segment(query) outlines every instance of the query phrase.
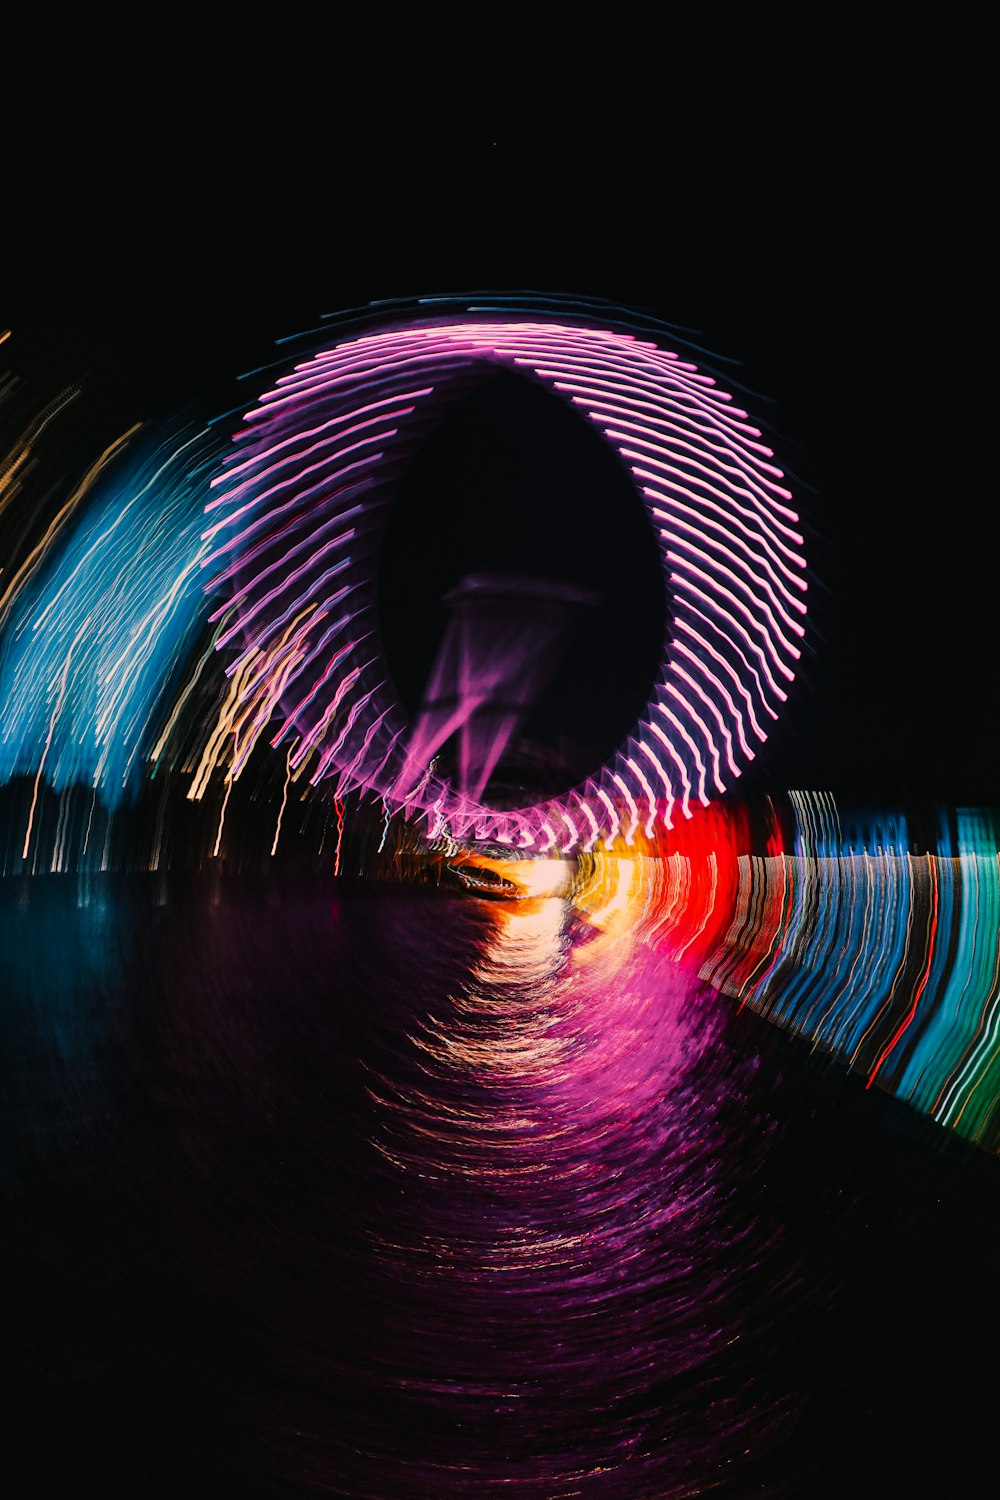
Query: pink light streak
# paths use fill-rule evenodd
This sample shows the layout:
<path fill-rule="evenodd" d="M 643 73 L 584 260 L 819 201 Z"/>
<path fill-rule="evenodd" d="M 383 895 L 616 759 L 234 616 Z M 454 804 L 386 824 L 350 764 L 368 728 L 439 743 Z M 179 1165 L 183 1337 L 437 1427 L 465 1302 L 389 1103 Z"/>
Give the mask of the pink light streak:
<path fill-rule="evenodd" d="M 725 789 L 721 760 L 734 778 L 766 737 L 760 720 L 775 719 L 801 654 L 807 583 L 797 514 L 772 451 L 740 405 L 691 361 L 625 330 L 564 324 L 550 319 L 465 317 L 347 337 L 282 375 L 244 419 L 206 509 L 214 518 L 204 537 L 215 545 L 203 565 L 218 569 L 209 586 L 221 592 L 219 647 L 243 640 L 242 662 L 254 651 L 281 661 L 281 713 L 273 743 L 292 736 L 291 767 L 316 754 L 313 782 L 335 775 L 339 794 L 353 785 L 425 813 L 435 831 L 467 829 L 525 848 L 591 851 L 602 836 L 609 847 L 622 828 L 620 806 L 629 809 L 625 840 L 634 839 L 644 803 L 650 832 L 658 806 L 651 771 L 665 790 L 667 827 L 676 805 L 689 818 L 692 804 Z M 407 730 L 360 618 L 369 609 L 382 503 L 419 414 L 446 400 L 468 367 L 483 361 L 517 370 L 568 401 L 612 446 L 631 475 L 659 537 L 672 611 L 658 681 L 626 747 L 601 771 L 561 798 L 509 813 L 467 804 L 435 774 L 405 777 Z M 294 656 L 276 651 L 279 635 L 301 615 Z M 324 657 L 338 634 L 344 638 L 328 663 Z"/>

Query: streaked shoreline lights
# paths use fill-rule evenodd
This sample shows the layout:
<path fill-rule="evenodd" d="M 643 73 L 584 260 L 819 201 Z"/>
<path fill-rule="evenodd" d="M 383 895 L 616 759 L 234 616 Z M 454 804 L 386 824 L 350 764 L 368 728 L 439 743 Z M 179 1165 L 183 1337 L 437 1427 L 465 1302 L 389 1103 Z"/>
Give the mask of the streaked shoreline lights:
<path fill-rule="evenodd" d="M 205 547 L 201 540 L 201 495 L 215 459 L 216 441 L 207 429 L 143 440 L 101 476 L 88 511 L 70 526 L 59 547 L 46 546 L 12 599 L 0 654 L 0 684 L 6 713 L 0 736 L 0 783 L 20 775 L 44 778 L 57 794 L 83 782 L 112 810 L 136 796 L 144 774 L 149 774 L 158 725 L 173 702 L 181 669 L 202 624 L 199 563 Z"/>

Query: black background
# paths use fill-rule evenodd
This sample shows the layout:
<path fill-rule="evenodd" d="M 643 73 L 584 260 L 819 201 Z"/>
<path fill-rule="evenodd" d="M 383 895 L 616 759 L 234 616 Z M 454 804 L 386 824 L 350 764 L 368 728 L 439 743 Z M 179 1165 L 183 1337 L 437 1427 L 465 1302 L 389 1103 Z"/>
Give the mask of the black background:
<path fill-rule="evenodd" d="M 717 74 L 715 54 L 671 52 L 654 76 L 633 77 L 637 36 L 626 56 L 609 38 L 562 38 L 549 50 L 508 20 L 490 41 L 447 56 L 436 37 L 415 38 L 409 68 L 388 68 L 385 35 L 363 42 L 302 30 L 241 41 L 232 28 L 203 22 L 189 33 L 128 22 L 111 33 L 39 27 L 11 47 L 5 289 L 15 369 L 88 375 L 117 417 L 131 419 L 232 398 L 232 376 L 269 360 L 273 339 L 315 325 L 320 315 L 380 297 L 489 288 L 574 292 L 637 306 L 690 330 L 710 350 L 741 361 L 737 371 L 799 494 L 813 567 L 811 650 L 785 715 L 748 785 L 824 787 L 853 802 L 995 801 L 994 579 L 988 133 L 971 37 L 874 42 L 870 35 L 735 37 L 737 90 Z"/>

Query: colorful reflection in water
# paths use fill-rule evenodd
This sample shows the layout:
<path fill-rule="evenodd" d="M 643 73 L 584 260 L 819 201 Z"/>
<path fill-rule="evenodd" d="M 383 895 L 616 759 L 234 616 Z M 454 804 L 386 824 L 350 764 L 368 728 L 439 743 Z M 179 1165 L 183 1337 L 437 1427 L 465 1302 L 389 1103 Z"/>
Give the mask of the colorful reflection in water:
<path fill-rule="evenodd" d="M 372 1247 L 392 1297 L 397 1334 L 415 1320 L 423 1335 L 407 1339 L 406 1399 L 429 1412 L 447 1395 L 454 1419 L 454 1454 L 437 1479 L 398 1470 L 391 1493 L 477 1493 L 503 1450 L 505 1479 L 536 1495 L 685 1493 L 697 1475 L 723 1472 L 752 1445 L 755 1456 L 773 1443 L 789 1411 L 748 1370 L 735 1390 L 720 1378 L 743 1331 L 737 1262 L 748 1279 L 782 1263 L 777 1222 L 733 1213 L 734 1169 L 756 1175 L 767 1152 L 768 1128 L 736 1158 L 742 1132 L 731 1101 L 752 1085 L 757 1059 L 724 1049 L 725 1015 L 690 968 L 678 968 L 633 937 L 618 911 L 600 910 L 605 925 L 589 922 L 564 899 L 550 896 L 489 908 L 481 949 L 457 982 L 413 1018 L 371 1067 L 372 1143 L 384 1165 Z M 676 1432 L 665 1433 L 659 1406 L 677 1400 Z M 575 1452 L 568 1425 L 595 1438 Z M 449 1348 L 447 1377 L 441 1365 L 442 1344 Z"/>
<path fill-rule="evenodd" d="M 4 883 L 1 907 L 5 1054 L 14 1059 L 3 1103 L 13 1153 L 7 1187 L 18 1294 L 4 1371 L 18 1407 L 59 1437 L 24 1460 L 40 1484 L 84 1480 L 104 1493 L 268 1495 L 279 1491 L 371 1497 L 528 1496 L 835 1495 L 855 1478 L 845 1425 L 905 1474 L 918 1430 L 958 1473 L 978 1474 L 984 1451 L 967 1402 L 900 1362 L 908 1340 L 920 1340 L 944 1368 L 968 1357 L 966 1342 L 995 1297 L 985 1224 L 995 1201 L 995 1161 L 936 1131 L 943 1155 L 911 1137 L 904 1108 L 864 1089 L 698 979 L 711 924 L 678 953 L 663 940 L 673 893 L 698 886 L 680 854 L 656 887 L 647 855 L 602 856 L 569 894 L 500 903 L 412 888 L 342 892 L 269 882 L 86 878 Z M 912 1319 L 918 1286 L 926 1314 Z"/>

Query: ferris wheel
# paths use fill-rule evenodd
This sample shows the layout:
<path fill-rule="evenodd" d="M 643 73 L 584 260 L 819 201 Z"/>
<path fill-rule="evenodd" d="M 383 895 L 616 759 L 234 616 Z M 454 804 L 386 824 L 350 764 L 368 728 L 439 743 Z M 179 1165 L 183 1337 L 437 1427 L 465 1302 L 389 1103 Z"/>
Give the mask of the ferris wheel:
<path fill-rule="evenodd" d="M 292 766 L 341 794 L 357 787 L 426 820 L 428 834 L 489 841 L 537 852 L 571 853 L 685 817 L 727 789 L 763 744 L 795 677 L 805 630 L 807 576 L 798 515 L 781 467 L 747 410 L 662 332 L 617 309 L 557 301 L 492 304 L 436 299 L 404 307 L 386 306 L 338 334 L 281 374 L 246 413 L 208 502 L 208 588 L 219 594 L 220 647 L 232 652 L 232 673 L 253 658 L 268 675 L 268 697 Z M 550 391 L 593 427 L 625 468 L 655 533 L 669 603 L 656 683 L 630 733 L 603 766 L 561 795 L 513 809 L 492 806 L 430 762 L 415 766 L 412 727 L 391 684 L 376 623 L 376 562 L 390 503 L 414 452 L 485 366 L 507 370 Z"/>

